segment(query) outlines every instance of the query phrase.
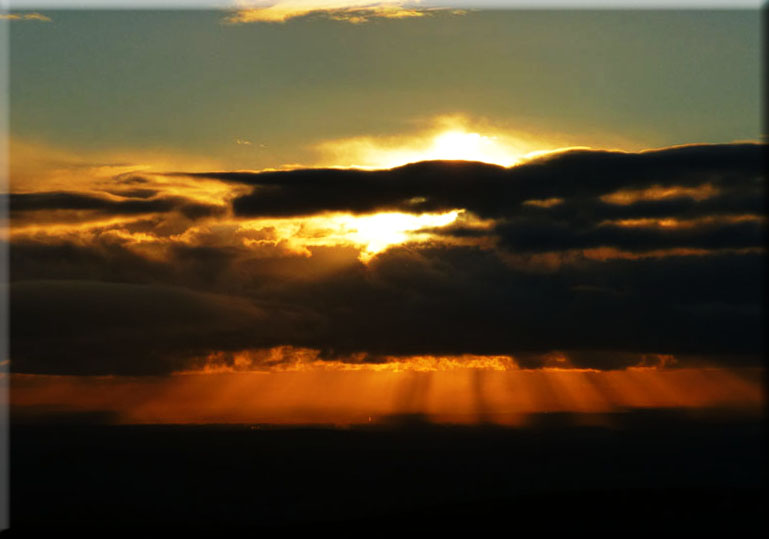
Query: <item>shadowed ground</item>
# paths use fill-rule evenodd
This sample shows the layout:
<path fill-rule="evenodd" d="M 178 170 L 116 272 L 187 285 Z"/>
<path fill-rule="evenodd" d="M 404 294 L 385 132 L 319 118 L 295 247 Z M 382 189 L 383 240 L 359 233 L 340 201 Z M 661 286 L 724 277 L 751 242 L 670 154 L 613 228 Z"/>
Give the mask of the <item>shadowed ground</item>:
<path fill-rule="evenodd" d="M 572 416 L 555 414 L 540 415 L 525 428 L 435 426 L 412 416 L 396 418 L 386 425 L 345 429 L 254 426 L 105 426 L 61 420 L 60 424 L 16 424 L 12 429 L 11 532 L 17 534 L 73 527 L 81 531 L 145 533 L 169 530 L 208 533 L 226 528 L 275 529 L 314 529 L 341 524 L 360 531 L 403 530 L 405 526 L 431 530 L 503 528 L 509 530 L 611 530 L 620 532 L 667 529 L 686 531 L 758 532 L 765 527 L 761 424 L 756 418 L 712 417 L 694 418 L 670 411 L 615 414 L 599 426 L 577 425 Z"/>

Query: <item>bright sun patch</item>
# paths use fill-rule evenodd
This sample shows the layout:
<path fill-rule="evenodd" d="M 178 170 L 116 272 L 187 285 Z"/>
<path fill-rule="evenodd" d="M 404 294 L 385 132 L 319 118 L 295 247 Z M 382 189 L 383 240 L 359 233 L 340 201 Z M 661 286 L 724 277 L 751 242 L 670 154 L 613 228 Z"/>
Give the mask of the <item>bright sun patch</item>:
<path fill-rule="evenodd" d="M 454 210 L 444 213 L 428 213 L 416 215 L 398 212 L 390 212 L 367 215 L 356 215 L 341 213 L 299 218 L 273 219 L 260 219 L 232 224 L 244 246 L 262 247 L 267 244 L 278 245 L 293 252 L 309 256 L 311 247 L 324 246 L 355 246 L 359 251 L 358 259 L 366 263 L 375 255 L 384 251 L 393 246 L 409 242 L 422 242 L 437 238 L 431 229 L 448 226 L 457 220 L 464 210 Z M 201 229 L 180 238 L 193 243 L 213 233 L 204 224 Z"/>
<path fill-rule="evenodd" d="M 431 147 L 422 154 L 425 159 L 432 160 L 457 160 L 478 161 L 498 164 L 504 166 L 511 166 L 519 161 L 519 156 L 511 154 L 511 149 L 502 144 L 496 136 L 486 136 L 478 133 L 453 130 L 444 132 L 434 137 Z"/>
<path fill-rule="evenodd" d="M 336 157 L 337 162 L 347 163 L 351 166 L 357 166 L 373 168 L 392 168 L 410 163 L 431 160 L 456 160 L 484 162 L 508 167 L 520 162 L 525 151 L 511 146 L 498 136 L 466 131 L 461 129 L 452 129 L 437 133 L 426 139 L 415 141 L 406 140 L 401 143 L 394 144 L 376 141 L 368 138 L 354 139 L 335 142 L 324 145 L 324 150 L 330 150 Z"/>
<path fill-rule="evenodd" d="M 368 216 L 340 216 L 335 219 L 348 229 L 346 236 L 352 242 L 363 246 L 361 259 L 366 260 L 393 245 L 399 244 L 428 235 L 415 232 L 420 230 L 445 226 L 454 223 L 460 212 L 455 210 L 447 213 L 414 215 L 402 213 L 381 213 Z"/>
<path fill-rule="evenodd" d="M 430 127 L 423 131 L 409 134 L 380 137 L 365 136 L 325 141 L 316 147 L 322 157 L 319 166 L 359 167 L 364 168 L 392 168 L 410 163 L 428 160 L 452 160 L 475 161 L 510 167 L 536 155 L 571 146 L 566 141 L 544 138 L 527 133 L 520 133 L 474 122 L 461 116 L 443 116 L 432 119 Z"/>

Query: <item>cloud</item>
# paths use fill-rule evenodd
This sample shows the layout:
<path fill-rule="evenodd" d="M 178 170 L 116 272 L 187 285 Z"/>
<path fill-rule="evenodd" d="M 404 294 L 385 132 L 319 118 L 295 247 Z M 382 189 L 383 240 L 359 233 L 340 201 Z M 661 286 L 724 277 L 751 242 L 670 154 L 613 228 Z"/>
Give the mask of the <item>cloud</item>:
<path fill-rule="evenodd" d="M 277 0 L 273 2 L 242 2 L 242 8 L 227 16 L 223 21 L 229 24 L 239 24 L 259 22 L 275 23 L 309 15 L 319 15 L 330 19 L 355 23 L 363 23 L 375 19 L 396 19 L 420 17 L 429 13 L 436 8 L 420 8 L 417 2 L 405 2 L 401 0 L 380 1 L 360 0 Z"/>
<path fill-rule="evenodd" d="M 0 14 L 0 20 L 13 20 L 20 21 L 24 20 L 28 21 L 51 22 L 52 20 L 51 18 L 40 13 L 34 12 L 32 13 L 26 13 L 4 14 Z"/>
<path fill-rule="evenodd" d="M 251 185 L 254 190 L 232 200 L 233 211 L 240 217 L 292 217 L 337 212 L 360 214 L 393 211 L 416 214 L 465 210 L 483 219 L 494 219 L 494 223 L 485 233 L 498 239 L 500 246 L 516 252 L 540 252 L 606 247 L 635 251 L 675 248 L 717 249 L 763 246 L 765 225 L 761 173 L 762 144 L 727 144 L 686 146 L 637 153 L 575 150 L 552 154 L 511 168 L 472 162 L 421 162 L 389 170 L 317 169 L 259 173 L 240 172 L 200 173 L 193 176 Z M 472 235 L 476 231 L 457 226 L 431 232 L 455 236 Z M 617 198 L 616 193 L 634 193 L 635 199 Z M 660 195 L 658 191 L 667 189 L 672 196 Z"/>
<path fill-rule="evenodd" d="M 312 351 L 320 361 L 379 363 L 412 357 L 505 356 L 529 368 L 557 365 L 613 370 L 670 358 L 669 364 L 756 365 L 761 358 L 763 268 L 765 264 L 762 159 L 765 146 L 757 144 L 691 145 L 636 153 L 579 150 L 544 156 L 512 168 L 479 163 L 426 162 L 380 171 L 324 169 L 271 172 L 215 172 L 117 176 L 108 186 L 120 196 L 80 192 L 42 191 L 9 195 L 14 216 L 40 225 L 33 230 L 16 229 L 10 238 L 12 367 L 15 372 L 74 374 L 159 374 L 194 368 L 216 353 L 226 358 L 280 346 Z M 465 210 L 453 223 L 433 227 L 419 243 L 405 235 L 362 262 L 360 247 L 332 227 L 334 216 L 343 215 L 350 235 L 376 212 L 397 211 L 408 217 L 451 210 Z M 193 192 L 198 183 L 223 194 L 217 207 L 204 222 L 171 218 L 192 203 L 188 197 L 167 194 L 183 187 Z M 87 220 L 92 213 L 117 219 L 66 230 L 46 222 L 62 211 Z"/>
<path fill-rule="evenodd" d="M 0 195 L 0 202 L 4 197 L 8 201 L 12 219 L 17 218 L 28 212 L 49 211 L 85 211 L 111 215 L 134 215 L 177 211 L 191 219 L 206 217 L 224 213 L 224 207 L 202 204 L 180 197 L 153 197 L 158 191 L 148 190 L 133 190 L 123 194 L 116 198 L 108 198 L 81 193 L 65 192 L 16 193 L 7 195 Z"/>
<path fill-rule="evenodd" d="M 351 254 L 315 251 L 312 257 L 256 257 L 246 251 L 216 248 L 178 248 L 164 260 L 147 260 L 140 254 L 117 246 L 94 248 L 27 243 L 11 247 L 11 320 L 13 369 L 19 372 L 47 372 L 91 374 L 169 372 L 194 366 L 196 359 L 218 350 L 236 351 L 286 345 L 318 351 L 322 359 L 379 362 L 407 356 L 510 355 L 527 367 L 548 366 L 550 352 L 559 351 L 575 366 L 605 369 L 643 364 L 646 355 L 665 354 L 733 365 L 755 364 L 760 361 L 762 253 L 732 253 L 625 260 L 576 260 L 552 272 L 538 267 L 514 268 L 496 251 L 474 247 L 407 246 L 390 249 L 364 265 Z"/>
<path fill-rule="evenodd" d="M 307 215 L 331 211 L 345 211 L 355 213 L 392 210 L 414 213 L 462 208 L 484 217 L 505 217 L 517 212 L 526 201 L 560 198 L 578 201 L 594 199 L 622 190 L 652 187 L 692 187 L 706 184 L 725 193 L 741 192 L 753 197 L 761 187 L 760 173 L 763 145 L 747 144 L 695 145 L 634 153 L 614 151 L 574 150 L 553 154 L 509 168 L 482 163 L 441 161 L 415 163 L 390 170 L 330 169 L 305 169 L 270 172 L 201 172 L 187 175 L 255 186 L 255 190 L 233 201 L 236 212 L 242 216 Z M 609 206 L 612 202 L 591 200 Z"/>
<path fill-rule="evenodd" d="M 245 299 L 192 291 L 173 286 L 57 280 L 13 283 L 9 291 L 15 319 L 11 328 L 13 337 L 11 347 L 14 369 L 23 372 L 67 374 L 74 372 L 86 373 L 155 374 L 167 373 L 187 366 L 191 357 L 206 351 L 233 349 L 258 343 L 273 344 L 280 325 L 278 312 L 274 308 L 267 312 Z"/>
<path fill-rule="evenodd" d="M 14 136 L 9 140 L 9 168 L 10 188 L 14 192 L 63 191 L 92 191 L 103 190 L 106 186 L 113 187 L 118 183 L 140 182 L 146 185 L 159 179 L 145 173 L 151 171 L 159 172 L 171 170 L 206 170 L 222 166 L 221 162 L 204 156 L 170 152 L 162 149 L 126 149 L 93 151 L 70 149 L 32 141 Z M 164 182 L 163 189 L 165 194 L 181 185 Z M 185 195 L 200 198 L 199 194 L 187 191 Z M 205 185 L 206 189 L 210 189 L 212 185 Z"/>
<path fill-rule="evenodd" d="M 493 230 L 500 238 L 500 245 L 514 252 L 544 252 L 601 247 L 614 247 L 628 251 L 650 251 L 658 249 L 687 248 L 715 249 L 760 247 L 764 246 L 766 223 L 761 217 L 752 220 L 733 222 L 696 223 L 689 226 L 654 226 L 650 227 L 609 224 L 594 226 L 588 225 L 581 229 L 576 229 L 567 221 L 559 222 L 530 220 L 519 222 L 512 220 L 499 225 Z"/>

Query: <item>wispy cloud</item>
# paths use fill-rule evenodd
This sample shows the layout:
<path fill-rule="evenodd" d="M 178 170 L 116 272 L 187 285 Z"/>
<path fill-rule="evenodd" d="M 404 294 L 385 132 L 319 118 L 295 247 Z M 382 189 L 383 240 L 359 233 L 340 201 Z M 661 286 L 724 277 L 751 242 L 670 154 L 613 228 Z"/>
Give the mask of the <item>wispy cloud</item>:
<path fill-rule="evenodd" d="M 274 2 L 252 1 L 241 2 L 241 7 L 223 20 L 227 23 L 236 24 L 259 22 L 284 22 L 291 19 L 312 14 L 319 15 L 335 20 L 344 21 L 352 23 L 364 23 L 376 18 L 395 19 L 421 17 L 436 9 L 418 6 L 419 2 L 405 2 L 401 0 L 375 1 L 367 0 L 278 0 Z"/>
<path fill-rule="evenodd" d="M 0 14 L 0 20 L 24 20 L 44 22 L 50 22 L 53 20 L 51 18 L 40 13 L 34 12 L 32 13 L 26 13 L 4 14 Z"/>

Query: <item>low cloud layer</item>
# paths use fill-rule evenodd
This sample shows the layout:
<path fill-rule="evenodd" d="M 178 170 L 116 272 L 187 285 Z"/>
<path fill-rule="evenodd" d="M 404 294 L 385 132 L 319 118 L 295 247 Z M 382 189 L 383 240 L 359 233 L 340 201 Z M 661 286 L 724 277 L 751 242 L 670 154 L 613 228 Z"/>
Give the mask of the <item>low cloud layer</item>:
<path fill-rule="evenodd" d="M 223 213 L 224 207 L 201 203 L 181 197 L 157 196 L 158 192 L 154 190 L 135 189 L 119 193 L 119 196 L 110 198 L 81 193 L 63 192 L 18 193 L 2 196 L 7 199 L 12 219 L 18 221 L 26 219 L 34 221 L 40 219 L 40 215 L 28 217 L 28 212 L 80 211 L 90 213 L 92 217 L 116 216 L 165 213 L 176 211 L 191 219 L 211 216 Z M 0 198 L 0 204 L 5 203 Z M 81 214 L 80 219 L 85 219 Z"/>
<path fill-rule="evenodd" d="M 320 359 L 380 362 L 407 356 L 511 355 L 519 365 L 533 368 L 552 364 L 555 355 L 571 366 L 610 369 L 646 364 L 654 357 L 672 357 L 674 364 L 752 365 L 760 362 L 765 227 L 762 164 L 765 146 L 755 144 L 691 145 L 639 153 L 575 151 L 547 156 L 510 169 L 479 163 L 425 162 L 382 171 L 324 169 L 258 173 L 242 172 L 181 173 L 164 178 L 231 185 L 231 194 L 209 204 L 176 192 L 169 194 L 150 174 L 126 189 L 125 178 L 115 178 L 112 194 L 41 192 L 10 195 L 14 229 L 10 239 L 12 364 L 16 372 L 72 374 L 159 374 L 200 367 L 208 357 L 233 358 L 238 352 L 284 346 L 316 350 Z M 421 231 L 429 239 L 393 245 L 362 263 L 359 246 L 335 239 L 321 228 L 308 230 L 306 220 L 343 212 L 358 215 L 385 211 L 415 214 L 464 211 L 452 225 Z M 58 223 L 51 216 L 70 213 L 83 221 L 82 228 L 25 231 L 29 223 Z M 115 217 L 114 223 L 89 225 L 84 213 Z M 303 251 L 290 247 L 297 238 L 312 242 Z"/>
<path fill-rule="evenodd" d="M 625 189 L 641 189 L 653 186 L 693 187 L 707 185 L 729 194 L 736 192 L 756 198 L 763 184 L 760 176 L 763 147 L 757 144 L 731 144 L 727 145 L 694 145 L 639 153 L 575 150 L 552 155 L 519 166 L 508 168 L 480 163 L 423 162 L 383 171 L 316 169 L 264 173 L 228 172 L 197 173 L 198 177 L 212 178 L 255 186 L 254 192 L 234 200 L 234 209 L 240 216 L 292 216 L 334 211 L 361 213 L 394 210 L 414 213 L 462 208 L 484 217 L 505 218 L 518 213 L 525 201 L 558 198 L 580 205 L 597 197 Z"/>

